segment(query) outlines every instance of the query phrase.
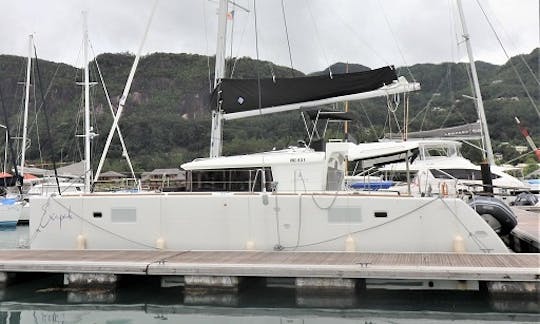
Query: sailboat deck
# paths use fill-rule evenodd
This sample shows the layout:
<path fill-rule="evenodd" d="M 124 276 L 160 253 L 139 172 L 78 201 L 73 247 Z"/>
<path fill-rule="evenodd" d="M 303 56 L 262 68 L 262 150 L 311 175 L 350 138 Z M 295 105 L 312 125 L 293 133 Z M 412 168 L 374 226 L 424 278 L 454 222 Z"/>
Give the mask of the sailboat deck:
<path fill-rule="evenodd" d="M 467 254 L 445 253 L 368 253 L 346 252 L 300 252 L 224 251 L 186 251 L 96 250 L 1 250 L 0 255 L 0 271 L 9 272 L 89 273 L 126 274 L 164 276 L 182 276 L 187 275 L 210 276 L 277 277 L 371 278 L 402 279 L 519 281 L 540 282 L 540 254 Z"/>

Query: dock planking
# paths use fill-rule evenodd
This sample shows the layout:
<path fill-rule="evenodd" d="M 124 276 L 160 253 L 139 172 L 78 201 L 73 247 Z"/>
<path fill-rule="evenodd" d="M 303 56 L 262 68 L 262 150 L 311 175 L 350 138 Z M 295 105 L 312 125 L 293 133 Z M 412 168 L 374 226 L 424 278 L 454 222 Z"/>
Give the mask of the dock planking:
<path fill-rule="evenodd" d="M 508 244 L 511 248 L 517 252 L 533 252 L 537 253 L 540 252 L 540 213 L 528 211 L 521 208 L 514 207 L 512 208 L 518 219 L 518 224 L 510 234 L 510 240 Z"/>
<path fill-rule="evenodd" d="M 286 277 L 409 279 L 446 280 L 514 281 L 540 283 L 540 254 L 407 253 L 316 252 L 223 251 L 115 250 L 0 250 L 0 271 L 7 272 L 91 273 L 145 275 L 156 276 L 190 276 Z"/>
<path fill-rule="evenodd" d="M 512 209 L 516 215 L 518 219 L 518 224 L 516 228 L 520 231 L 526 232 L 533 237 L 536 237 L 537 242 L 540 238 L 540 214 L 522 209 L 513 207 Z"/>

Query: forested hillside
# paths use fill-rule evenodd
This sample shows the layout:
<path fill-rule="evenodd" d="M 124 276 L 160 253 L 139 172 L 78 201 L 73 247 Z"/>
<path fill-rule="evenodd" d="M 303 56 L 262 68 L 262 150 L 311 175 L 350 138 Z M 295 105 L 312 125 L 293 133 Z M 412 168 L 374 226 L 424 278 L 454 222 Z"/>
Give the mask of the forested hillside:
<path fill-rule="evenodd" d="M 156 53 L 142 58 L 120 124 L 129 153 L 138 171 L 162 167 L 177 167 L 182 163 L 194 158 L 208 155 L 210 124 L 210 85 L 209 80 L 213 80 L 213 58 L 198 55 Z M 82 80 L 82 72 L 72 66 L 39 60 L 33 69 L 32 105 L 30 109 L 30 146 L 27 152 L 27 159 L 37 164 L 55 159 L 67 162 L 80 160 L 82 155 L 82 120 L 82 87 L 76 84 Z M 479 62 L 477 66 L 490 130 L 496 151 L 504 153 L 505 161 L 520 155 L 508 146 L 498 145 L 506 141 L 514 145 L 527 145 L 514 122 L 514 116 L 520 117 L 540 145 L 540 122 L 537 112 L 527 96 L 527 91 L 538 107 L 540 100 L 540 90 L 537 82 L 524 63 L 526 61 L 538 80 L 539 48 L 529 54 L 513 58 L 502 66 Z M 398 68 L 398 74 L 421 83 L 422 90 L 411 95 L 410 130 L 423 130 L 456 125 L 475 121 L 477 117 L 473 102 L 462 95 L 471 95 L 471 88 L 465 64 L 445 63 L 441 64 L 423 64 Z M 298 111 L 225 122 L 224 132 L 224 154 L 235 154 L 286 147 L 306 137 L 304 124 Z M 2 55 L 0 59 L 0 84 L 3 103 L 8 119 L 0 112 L 0 123 L 9 125 L 12 137 L 20 134 L 24 88 L 19 82 L 24 81 L 25 58 Z M 350 134 L 359 141 L 374 141 L 390 130 L 396 131 L 395 119 L 390 115 L 386 99 L 382 98 L 350 103 L 350 109 L 356 118 L 350 125 Z M 113 104 L 117 104 L 134 58 L 131 54 L 103 54 L 96 58 Z M 92 86 L 92 114 L 94 121 L 94 131 L 99 134 L 93 141 L 94 160 L 99 158 L 112 121 L 105 94 L 100 84 Z M 233 64 L 235 78 L 276 76 L 281 77 L 302 76 L 302 72 L 246 58 L 228 63 L 230 75 Z M 126 170 L 128 166 L 123 162 L 120 143 L 116 136 L 105 169 Z M 342 125 L 331 124 L 328 136 L 342 137 Z M 338 63 L 329 68 L 335 73 L 345 73 L 345 64 Z M 96 66 L 92 64 L 91 79 L 97 83 L 100 79 Z M 402 102 L 394 113 L 400 124 L 403 120 Z M 349 65 L 349 72 L 369 69 L 361 65 Z M 47 131 L 45 115 L 50 123 L 50 138 Z M 522 87 L 515 71 L 519 74 L 527 90 Z M 479 154 L 471 153 L 473 158 L 479 159 Z M 327 69 L 317 74 L 329 73 Z M 43 102 L 41 90 L 46 98 Z M 391 109 L 397 108 L 393 102 Z"/>

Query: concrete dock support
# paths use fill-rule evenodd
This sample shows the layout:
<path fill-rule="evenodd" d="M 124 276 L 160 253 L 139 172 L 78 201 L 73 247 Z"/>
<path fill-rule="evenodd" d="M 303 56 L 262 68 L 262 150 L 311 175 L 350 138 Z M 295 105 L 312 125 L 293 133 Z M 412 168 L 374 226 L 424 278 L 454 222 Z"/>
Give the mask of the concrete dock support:
<path fill-rule="evenodd" d="M 184 276 L 185 290 L 213 290 L 234 291 L 238 291 L 240 283 L 242 282 L 242 278 L 234 276 Z"/>
<path fill-rule="evenodd" d="M 67 303 L 114 303 L 116 300 L 116 288 L 118 279 L 118 275 L 112 274 L 82 273 L 66 273 L 64 276 L 64 285 L 70 289 L 67 295 Z"/>
<path fill-rule="evenodd" d="M 64 275 L 64 284 L 65 286 L 81 288 L 115 288 L 118 280 L 118 276 L 114 274 L 83 273 L 68 273 Z"/>
<path fill-rule="evenodd" d="M 328 290 L 346 290 L 355 291 L 357 284 L 357 280 L 353 279 L 337 278 L 296 278 L 295 285 L 297 289 L 306 290 L 314 289 L 315 290 L 325 289 Z"/>
<path fill-rule="evenodd" d="M 486 282 L 487 289 L 489 293 L 493 295 L 502 294 L 509 295 L 507 294 L 528 295 L 539 296 L 540 292 L 540 282 Z"/>
<path fill-rule="evenodd" d="M 0 272 L 0 288 L 8 286 L 8 285 L 14 281 L 16 275 L 15 273 L 5 272 Z"/>
<path fill-rule="evenodd" d="M 296 304 L 300 307 L 334 307 L 338 308 L 349 307 L 353 307 L 356 300 L 356 292 L 359 285 L 359 281 L 355 279 L 333 278 L 295 278 L 296 296 Z"/>
<path fill-rule="evenodd" d="M 191 305 L 203 304 L 221 306 L 237 306 L 239 301 L 238 293 L 244 281 L 244 278 L 233 276 L 184 276 L 184 304 Z"/>

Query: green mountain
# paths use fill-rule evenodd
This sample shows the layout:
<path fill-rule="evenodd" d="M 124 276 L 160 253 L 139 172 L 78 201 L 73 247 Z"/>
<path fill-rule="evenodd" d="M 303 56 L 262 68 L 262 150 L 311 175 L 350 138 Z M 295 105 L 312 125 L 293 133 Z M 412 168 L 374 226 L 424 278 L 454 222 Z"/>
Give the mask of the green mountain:
<path fill-rule="evenodd" d="M 211 108 L 209 104 L 213 74 L 208 67 L 214 67 L 213 59 L 202 55 L 157 53 L 142 57 L 120 123 L 129 153 L 138 171 L 162 167 L 175 167 L 194 158 L 208 155 Z M 30 110 L 30 136 L 32 140 L 27 152 L 27 159 L 37 164 L 53 159 L 66 162 L 81 160 L 83 141 L 78 135 L 83 133 L 82 88 L 75 83 L 82 80 L 82 71 L 69 65 L 39 60 L 33 69 L 32 106 Z M 520 117 L 540 145 L 540 124 L 537 113 L 527 95 L 539 106 L 540 92 L 537 81 L 538 77 L 539 48 L 529 54 L 512 58 L 502 66 L 479 62 L 477 66 L 491 135 L 496 147 L 498 143 L 507 142 L 517 145 L 526 145 L 514 121 L 514 116 Z M 463 96 L 472 94 L 466 64 L 444 63 L 440 64 L 421 64 L 398 68 L 398 74 L 421 83 L 423 89 L 410 95 L 409 131 L 422 130 L 455 125 L 475 121 L 477 117 L 473 101 Z M 238 154 L 285 147 L 306 138 L 304 123 L 298 111 L 226 122 L 224 130 L 224 154 Z M 403 102 L 382 98 L 350 103 L 350 110 L 356 117 L 350 124 L 350 134 L 360 141 L 374 141 L 389 131 L 397 131 L 396 120 L 403 125 Z M 9 125 L 12 137 L 21 133 L 21 117 L 24 89 L 20 82 L 24 81 L 26 58 L 0 54 L 0 85 L 8 120 L 0 110 L 1 123 Z M 117 105 L 133 61 L 133 55 L 124 54 L 102 54 L 96 58 L 113 105 Z M 239 58 L 228 63 L 228 75 L 238 78 L 302 76 L 301 72 L 289 68 L 247 58 Z M 100 155 L 112 121 L 108 103 L 101 85 L 92 86 L 92 108 L 95 132 L 100 135 L 94 139 L 93 151 L 96 161 Z M 123 161 L 120 143 L 115 135 L 105 169 L 126 170 L 127 166 Z M 342 125 L 330 124 L 328 132 L 329 136 L 342 137 Z M 346 72 L 345 63 L 337 63 L 330 67 L 334 74 Z M 100 81 L 96 65 L 92 64 L 91 81 Z M 369 69 L 359 64 L 351 64 L 348 68 L 351 72 Z M 496 148 L 507 155 L 518 155 L 506 149 Z M 49 122 L 51 137 L 47 136 L 46 116 Z M 315 74 L 329 74 L 328 69 Z M 537 75 L 536 81 L 527 68 Z M 516 78 L 516 70 L 522 80 Z M 522 81 L 528 90 L 523 90 Z M 41 90 L 46 98 L 43 102 Z"/>

